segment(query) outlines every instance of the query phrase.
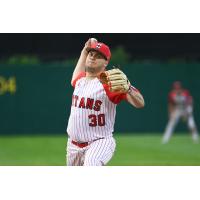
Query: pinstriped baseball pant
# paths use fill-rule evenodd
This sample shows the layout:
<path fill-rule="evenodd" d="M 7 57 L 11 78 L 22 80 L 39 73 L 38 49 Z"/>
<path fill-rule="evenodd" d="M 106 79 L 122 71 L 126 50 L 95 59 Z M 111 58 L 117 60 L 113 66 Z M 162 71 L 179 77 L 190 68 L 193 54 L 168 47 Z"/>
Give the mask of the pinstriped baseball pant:
<path fill-rule="evenodd" d="M 188 127 L 191 131 L 192 135 L 192 139 L 195 141 L 197 141 L 199 136 L 198 135 L 197 129 L 196 126 L 192 112 L 187 112 L 187 110 L 184 110 L 176 109 L 173 114 L 173 115 L 170 119 L 167 125 L 162 139 L 162 143 L 167 143 L 170 139 L 174 130 L 176 125 L 182 116 L 186 118 Z"/>
<path fill-rule="evenodd" d="M 70 166 L 101 166 L 105 165 L 109 162 L 113 155 L 115 150 L 116 145 L 115 141 L 116 140 L 112 137 L 108 138 L 105 138 L 97 140 L 93 142 L 87 146 L 83 148 L 81 148 L 77 146 L 72 143 L 70 138 L 68 139 L 67 146 L 67 153 L 66 157 L 67 165 Z"/>

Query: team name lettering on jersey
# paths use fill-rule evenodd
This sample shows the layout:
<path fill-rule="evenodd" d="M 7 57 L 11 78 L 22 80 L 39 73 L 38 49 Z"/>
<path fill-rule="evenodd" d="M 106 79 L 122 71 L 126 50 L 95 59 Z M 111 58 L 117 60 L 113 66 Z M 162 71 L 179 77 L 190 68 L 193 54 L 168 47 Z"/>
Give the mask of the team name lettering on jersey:
<path fill-rule="evenodd" d="M 76 95 L 72 95 L 72 106 L 80 108 L 88 109 L 96 111 L 100 111 L 101 109 L 102 101 L 98 100 L 95 100 L 91 98 L 81 97 L 80 97 Z"/>

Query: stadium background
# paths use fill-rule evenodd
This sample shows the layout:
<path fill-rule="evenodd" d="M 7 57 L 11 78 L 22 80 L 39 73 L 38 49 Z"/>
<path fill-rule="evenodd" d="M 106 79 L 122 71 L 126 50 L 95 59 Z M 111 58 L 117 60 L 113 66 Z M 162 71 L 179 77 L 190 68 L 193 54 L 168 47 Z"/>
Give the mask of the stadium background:
<path fill-rule="evenodd" d="M 0 34 L 0 40 L 1 44 L 0 51 L 0 144 L 0 165 L 64 165 L 65 161 L 66 128 L 71 106 L 71 97 L 73 90 L 70 83 L 72 73 L 84 43 L 89 37 L 95 37 L 109 45 L 113 54 L 109 68 L 113 65 L 120 65 L 121 69 L 127 74 L 132 84 L 139 88 L 145 99 L 146 106 L 142 110 L 133 108 L 128 104 L 124 102 L 118 106 L 115 127 L 116 136 L 119 142 L 119 147 L 111 165 L 200 165 L 199 147 L 191 143 L 185 124 L 179 123 L 174 137 L 168 146 L 160 146 L 160 140 L 167 121 L 167 96 L 173 82 L 179 80 L 189 89 L 194 98 L 195 105 L 194 114 L 198 128 L 200 119 L 200 104 L 199 82 L 200 67 L 199 63 L 200 55 L 200 34 L 194 34 Z M 185 150 L 187 154 L 184 158 Z"/>

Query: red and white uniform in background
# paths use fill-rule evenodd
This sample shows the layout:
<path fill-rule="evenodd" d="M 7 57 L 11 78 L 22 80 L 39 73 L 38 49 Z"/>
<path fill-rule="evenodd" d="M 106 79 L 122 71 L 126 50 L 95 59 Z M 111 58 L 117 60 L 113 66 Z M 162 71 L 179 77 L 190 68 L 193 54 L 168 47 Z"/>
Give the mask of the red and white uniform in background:
<path fill-rule="evenodd" d="M 188 127 L 191 131 L 193 140 L 196 141 L 198 140 L 198 134 L 195 123 L 193 115 L 193 100 L 188 90 L 182 90 L 182 92 L 178 93 L 173 90 L 169 93 L 168 100 L 168 102 L 172 105 L 174 106 L 173 114 L 172 112 L 164 134 L 163 139 L 163 143 L 167 143 L 169 140 L 175 128 L 175 127 L 180 119 L 181 118 L 185 119 L 187 122 Z"/>
<path fill-rule="evenodd" d="M 171 91 L 169 94 L 169 100 L 168 98 L 169 103 L 174 104 L 172 105 L 176 106 L 176 109 L 184 110 L 188 110 L 186 109 L 190 106 L 192 106 L 192 97 L 189 92 L 188 90 L 184 90 L 179 94 L 175 93 L 177 92 Z"/>
<path fill-rule="evenodd" d="M 80 74 L 73 84 L 75 88 L 72 98 L 72 102 L 71 111 L 68 123 L 67 132 L 69 136 L 68 142 L 67 155 L 67 165 L 105 165 L 112 157 L 115 150 L 116 143 L 113 137 L 114 126 L 116 111 L 116 107 L 122 100 L 126 100 L 126 94 L 112 93 L 108 90 L 108 86 L 101 83 L 97 77 L 91 80 L 86 78 L 84 73 L 80 73 Z M 83 147 L 79 147 L 73 142 L 83 143 Z M 84 145 L 86 142 L 86 146 Z"/>

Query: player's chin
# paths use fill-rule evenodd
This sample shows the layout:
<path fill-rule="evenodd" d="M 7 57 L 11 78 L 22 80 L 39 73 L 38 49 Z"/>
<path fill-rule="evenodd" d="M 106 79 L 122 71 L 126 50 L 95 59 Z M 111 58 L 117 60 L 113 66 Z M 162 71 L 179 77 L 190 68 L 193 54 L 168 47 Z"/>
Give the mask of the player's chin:
<path fill-rule="evenodd" d="M 98 67 L 94 64 L 90 64 L 86 65 L 86 70 L 88 68 L 92 69 L 96 69 Z"/>
<path fill-rule="evenodd" d="M 85 72 L 95 73 L 95 71 L 96 71 L 94 67 L 88 66 L 86 66 L 85 70 L 87 71 Z"/>

